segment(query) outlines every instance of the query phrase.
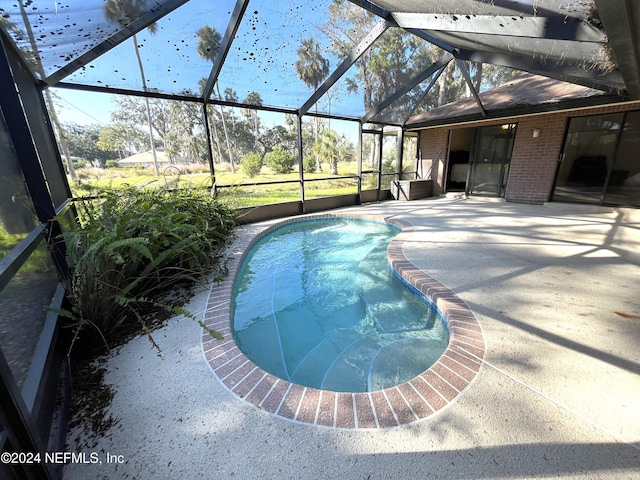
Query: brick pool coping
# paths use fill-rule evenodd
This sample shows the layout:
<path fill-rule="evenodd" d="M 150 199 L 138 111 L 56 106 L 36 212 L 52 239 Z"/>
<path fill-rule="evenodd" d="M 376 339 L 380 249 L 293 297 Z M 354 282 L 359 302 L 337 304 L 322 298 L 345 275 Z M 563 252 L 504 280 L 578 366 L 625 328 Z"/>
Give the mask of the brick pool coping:
<path fill-rule="evenodd" d="M 202 351 L 211 371 L 230 392 L 258 408 L 288 420 L 328 427 L 351 429 L 370 429 L 396 427 L 429 417 L 453 402 L 474 379 L 480 370 L 485 350 L 484 337 L 480 326 L 467 304 L 453 292 L 409 261 L 403 253 L 403 243 L 408 240 L 413 228 L 411 224 L 401 220 L 371 215 L 343 214 L 323 214 L 290 218 L 270 225 L 245 227 L 228 251 L 227 260 L 228 274 L 222 282 L 212 285 L 204 316 L 204 325 L 222 334 L 223 340 L 216 340 L 203 328 Z M 260 237 L 285 224 L 302 220 L 334 217 L 347 217 L 385 222 L 401 229 L 400 233 L 389 243 L 387 254 L 389 263 L 398 275 L 433 302 L 441 312 L 450 333 L 449 344 L 442 356 L 428 369 L 408 382 L 379 391 L 351 393 L 330 391 L 301 386 L 276 377 L 257 366 L 242 353 L 233 339 L 231 327 L 232 294 L 239 268 L 247 251 Z"/>

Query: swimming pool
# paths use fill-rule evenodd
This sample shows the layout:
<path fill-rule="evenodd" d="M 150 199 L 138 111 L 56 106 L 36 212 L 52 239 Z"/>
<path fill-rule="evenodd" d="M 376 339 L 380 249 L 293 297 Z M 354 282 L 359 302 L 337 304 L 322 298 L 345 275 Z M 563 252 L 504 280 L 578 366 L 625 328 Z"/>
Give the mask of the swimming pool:
<path fill-rule="evenodd" d="M 448 347 L 449 333 L 440 313 L 425 296 L 416 293 L 388 267 L 387 245 L 399 233 L 398 229 L 385 223 L 348 218 L 334 217 L 293 222 L 280 227 L 259 239 L 250 249 L 240 267 L 234 288 L 232 312 L 232 329 L 235 342 L 245 355 L 264 370 L 282 379 L 308 387 L 339 392 L 362 392 L 382 390 L 408 381 L 428 369 Z"/>

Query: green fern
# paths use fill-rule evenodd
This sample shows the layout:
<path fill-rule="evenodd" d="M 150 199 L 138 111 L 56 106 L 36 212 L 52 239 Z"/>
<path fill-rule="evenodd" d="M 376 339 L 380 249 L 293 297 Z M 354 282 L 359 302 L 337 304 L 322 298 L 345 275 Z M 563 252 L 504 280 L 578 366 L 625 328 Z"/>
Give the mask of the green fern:
<path fill-rule="evenodd" d="M 150 310 L 159 308 L 169 313 L 179 313 L 194 318 L 178 306 L 162 300 L 176 286 L 192 285 L 212 277 L 217 280 L 226 274 L 226 268 L 220 262 L 220 253 L 235 233 L 235 214 L 210 195 L 207 190 L 189 190 L 171 191 L 164 189 L 153 190 L 125 187 L 118 189 L 102 189 L 94 196 L 77 201 L 78 223 L 77 228 L 68 228 L 63 235 L 70 269 L 67 292 L 71 306 L 59 314 L 71 319 L 75 342 L 112 345 L 121 330 L 137 323 L 141 332 L 146 333 L 154 345 L 145 316 Z M 217 332 L 209 331 L 216 338 Z"/>

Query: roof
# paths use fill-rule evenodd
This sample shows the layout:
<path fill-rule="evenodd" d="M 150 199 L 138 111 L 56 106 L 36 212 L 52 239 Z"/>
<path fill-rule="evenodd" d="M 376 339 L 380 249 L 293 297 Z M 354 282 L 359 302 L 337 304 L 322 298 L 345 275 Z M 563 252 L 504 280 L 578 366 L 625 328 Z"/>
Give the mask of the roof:
<path fill-rule="evenodd" d="M 466 61 L 503 66 L 600 90 L 623 98 L 640 99 L 640 50 L 634 32 L 640 30 L 640 3 L 621 0 L 446 0 L 331 0 L 274 2 L 267 0 L 89 0 L 64 2 L 0 0 L 0 22 L 3 43 L 20 52 L 25 65 L 45 88 L 51 86 L 261 108 L 302 115 L 315 114 L 402 126 L 411 114 L 434 107 L 425 101 L 446 64 L 455 64 L 470 87 L 473 83 Z M 302 41 L 313 38 L 325 63 L 317 65 L 321 74 L 302 79 L 297 68 L 301 48 L 312 54 Z"/>
<path fill-rule="evenodd" d="M 405 125 L 410 128 L 431 126 L 529 114 L 614 102 L 618 99 L 599 90 L 526 73 L 520 73 L 509 82 L 493 89 L 479 94 L 479 98 L 484 108 L 484 113 L 474 98 L 467 98 L 441 106 L 427 112 L 412 116 Z"/>
<path fill-rule="evenodd" d="M 153 153 L 149 151 L 134 154 L 119 160 L 116 162 L 120 165 L 133 165 L 137 164 L 144 165 L 152 165 L 154 161 Z M 169 164 L 170 162 L 164 151 L 156 151 L 156 159 L 159 164 Z"/>

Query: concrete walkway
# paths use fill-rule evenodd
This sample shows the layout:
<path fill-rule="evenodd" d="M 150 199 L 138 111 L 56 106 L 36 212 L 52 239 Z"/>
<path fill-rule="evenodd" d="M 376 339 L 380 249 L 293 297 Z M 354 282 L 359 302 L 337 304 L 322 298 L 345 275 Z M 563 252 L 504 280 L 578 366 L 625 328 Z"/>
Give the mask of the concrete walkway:
<path fill-rule="evenodd" d="M 117 391 L 111 410 L 121 422 L 87 454 L 96 452 L 103 464 L 70 464 L 65 471 L 65 478 L 244 479 L 509 479 L 514 478 L 627 479 L 640 478 L 640 264 L 640 211 L 556 204 L 532 206 L 479 199 L 443 199 L 408 202 L 390 202 L 340 210 L 389 216 L 412 223 L 415 229 L 404 245 L 405 257 L 458 294 L 472 310 L 484 331 L 486 350 L 483 367 L 473 383 L 448 407 L 421 421 L 385 430 L 343 430 L 297 423 L 273 416 L 232 395 L 213 375 L 204 360 L 200 343 L 201 329 L 191 320 L 176 318 L 153 336 L 163 349 L 160 359 L 144 337 L 133 340 L 110 358 L 108 379 Z M 192 301 L 190 310 L 202 313 L 210 293 L 204 288 Z M 118 463 L 106 463 L 106 454 L 117 455 Z"/>

